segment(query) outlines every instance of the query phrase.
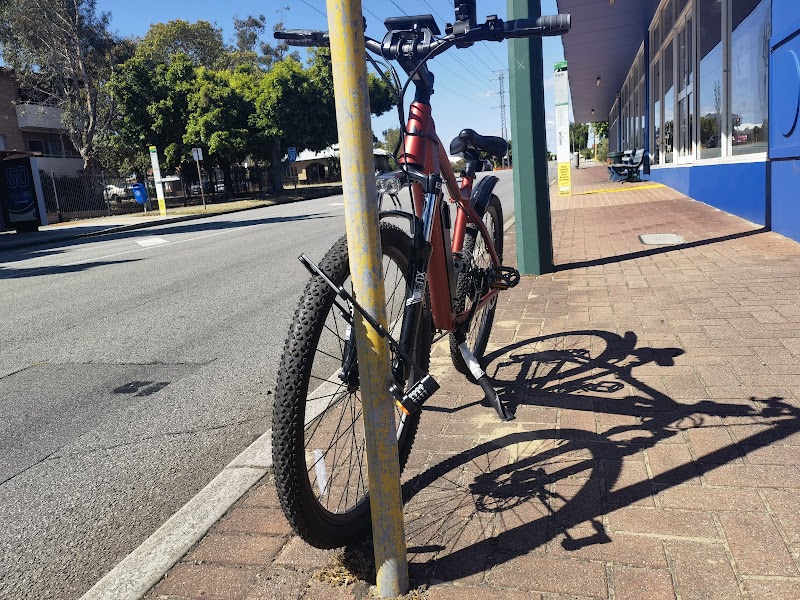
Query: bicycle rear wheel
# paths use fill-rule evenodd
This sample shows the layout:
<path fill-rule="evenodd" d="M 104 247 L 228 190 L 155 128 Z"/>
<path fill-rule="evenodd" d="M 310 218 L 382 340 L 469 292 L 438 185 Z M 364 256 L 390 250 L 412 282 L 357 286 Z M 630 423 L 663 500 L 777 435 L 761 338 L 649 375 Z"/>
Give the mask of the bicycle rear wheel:
<path fill-rule="evenodd" d="M 310 544 L 319 548 L 333 548 L 347 545 L 362 536 L 370 527 L 369 492 L 360 389 L 357 375 L 340 378 L 347 341 L 352 337 L 346 320 L 334 303 L 335 293 L 318 277 L 313 277 L 307 286 L 290 329 L 279 371 L 273 417 L 273 456 L 277 490 L 283 510 L 294 531 Z M 388 329 L 395 339 L 399 337 L 405 303 L 407 267 L 412 250 L 411 239 L 397 227 L 382 223 L 381 235 Z M 333 282 L 351 290 L 346 237 L 342 237 L 327 253 L 320 266 Z M 400 468 L 405 467 L 419 422 L 420 413 L 409 416 L 397 410 L 396 417 Z M 414 350 L 414 358 L 423 370 L 428 369 L 432 332 L 430 313 L 425 307 Z"/>
<path fill-rule="evenodd" d="M 473 317 L 471 326 L 466 336 L 466 343 L 476 359 L 482 358 L 490 335 L 496 309 L 497 295 L 489 303 L 477 310 Z M 467 228 L 462 253 L 473 268 L 483 270 L 492 266 L 491 257 L 484 238 L 476 226 L 470 224 Z M 489 243 L 493 244 L 501 264 L 503 257 L 503 219 L 502 206 L 498 197 L 492 194 L 483 219 L 490 237 Z M 468 272 L 461 272 L 458 277 L 457 294 L 455 305 L 456 315 L 472 307 L 474 289 L 476 284 L 474 276 Z M 473 381 L 473 377 L 461 354 L 455 334 L 450 333 L 451 360 L 456 369 Z"/>

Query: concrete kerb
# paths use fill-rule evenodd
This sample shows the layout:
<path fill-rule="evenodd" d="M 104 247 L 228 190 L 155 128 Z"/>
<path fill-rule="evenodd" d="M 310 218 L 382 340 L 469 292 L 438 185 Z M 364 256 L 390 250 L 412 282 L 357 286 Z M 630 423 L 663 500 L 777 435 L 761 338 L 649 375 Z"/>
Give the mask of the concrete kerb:
<path fill-rule="evenodd" d="M 81 600 L 104 600 L 110 598 L 117 600 L 137 600 L 145 595 L 210 529 L 238 500 L 267 474 L 272 465 L 271 429 L 269 429 L 225 467 L 218 475 L 139 546 L 119 563 L 82 596 Z"/>

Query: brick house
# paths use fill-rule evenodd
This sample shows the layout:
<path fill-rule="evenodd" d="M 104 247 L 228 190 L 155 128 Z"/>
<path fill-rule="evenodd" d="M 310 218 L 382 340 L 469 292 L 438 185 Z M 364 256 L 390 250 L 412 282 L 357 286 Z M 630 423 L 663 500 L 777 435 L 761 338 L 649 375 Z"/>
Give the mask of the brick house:
<path fill-rule="evenodd" d="M 61 111 L 57 108 L 23 101 L 13 70 L 0 67 L 0 150 L 16 150 L 31 151 L 37 155 L 39 167 L 42 171 L 59 175 L 74 175 L 83 169 L 83 161 L 68 138 L 61 122 Z"/>

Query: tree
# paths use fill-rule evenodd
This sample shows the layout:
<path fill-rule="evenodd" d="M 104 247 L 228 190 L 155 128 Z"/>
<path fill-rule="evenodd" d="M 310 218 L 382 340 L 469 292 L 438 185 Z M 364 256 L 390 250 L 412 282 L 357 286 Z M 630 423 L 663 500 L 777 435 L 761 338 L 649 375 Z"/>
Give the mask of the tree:
<path fill-rule="evenodd" d="M 333 81 L 329 49 L 324 48 L 312 49 L 309 67 L 304 69 L 300 62 L 290 57 L 273 64 L 260 82 L 258 95 L 255 101 L 255 114 L 251 122 L 256 127 L 270 140 L 270 179 L 273 191 L 282 192 L 283 169 L 283 157 L 289 146 L 318 151 L 334 143 L 338 138 L 335 109 Z M 381 114 L 393 106 L 393 98 L 386 84 L 377 76 L 370 74 L 368 81 L 372 114 Z"/>
<path fill-rule="evenodd" d="M 197 71 L 194 89 L 189 96 L 189 116 L 183 140 L 187 145 L 204 147 L 222 169 L 226 193 L 230 195 L 233 191 L 233 182 L 231 176 L 231 163 L 246 158 L 249 147 L 248 141 L 250 134 L 248 124 L 254 108 L 231 83 L 232 74 L 228 71 L 212 71 L 201 66 Z"/>
<path fill-rule="evenodd" d="M 221 28 L 215 27 L 207 21 L 202 20 L 192 23 L 180 19 L 162 23 L 154 23 L 139 43 L 137 50 L 138 56 L 154 64 L 169 63 L 175 55 L 182 54 L 186 55 L 195 66 L 201 66 L 211 69 L 222 67 L 226 59 L 226 51 Z"/>
<path fill-rule="evenodd" d="M 230 51 L 230 60 L 232 65 L 248 64 L 257 65 L 267 70 L 275 63 L 289 57 L 300 61 L 300 55 L 297 51 L 290 52 L 288 44 L 284 41 L 265 41 L 261 38 L 266 29 L 266 17 L 262 15 L 255 16 L 250 15 L 245 18 L 234 17 L 234 27 L 235 33 L 234 44 Z M 284 29 L 283 13 L 289 10 L 288 6 L 275 11 L 282 16 L 279 21 L 273 25 L 272 31 L 278 31 Z"/>
<path fill-rule="evenodd" d="M 608 136 L 608 121 L 598 121 L 592 123 L 592 127 L 598 139 L 607 138 Z"/>
<path fill-rule="evenodd" d="M 378 143 L 378 147 L 388 151 L 388 152 L 393 153 L 398 147 L 398 143 L 400 139 L 400 128 L 390 128 L 382 132 L 384 141 Z"/>
<path fill-rule="evenodd" d="M 32 101 L 60 108 L 64 127 L 70 140 L 84 160 L 84 169 L 91 170 L 97 167 L 95 144 L 97 133 L 102 131 L 111 117 L 113 108 L 104 90 L 105 83 L 112 71 L 115 47 L 119 41 L 109 33 L 109 14 L 96 11 L 95 0 L 15 0 L 0 2 L 0 54 L 7 65 L 15 71 L 21 87 Z"/>
<path fill-rule="evenodd" d="M 589 129 L 588 124 L 582 124 L 570 123 L 569 127 L 570 131 L 570 137 L 572 152 L 576 152 L 588 146 L 588 137 Z"/>
<path fill-rule="evenodd" d="M 116 118 L 113 123 L 114 138 L 113 143 L 121 163 L 136 170 L 143 170 L 150 163 L 144 150 L 147 145 L 155 145 L 163 156 L 163 166 L 165 170 L 172 170 L 188 159 L 189 150 L 183 139 L 189 115 L 189 95 L 195 88 L 196 70 L 191 60 L 185 53 L 173 55 L 169 64 L 163 63 L 155 64 L 139 55 L 135 56 L 119 67 L 109 82 L 109 89 L 118 109 Z"/>

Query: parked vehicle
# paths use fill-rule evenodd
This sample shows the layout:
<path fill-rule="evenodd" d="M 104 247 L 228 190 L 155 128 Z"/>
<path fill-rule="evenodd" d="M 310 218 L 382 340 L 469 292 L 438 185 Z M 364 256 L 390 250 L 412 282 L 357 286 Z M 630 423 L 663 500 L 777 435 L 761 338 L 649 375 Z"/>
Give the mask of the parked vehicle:
<path fill-rule="evenodd" d="M 109 184 L 105 186 L 105 194 L 107 199 L 117 202 L 121 201 L 124 199 L 133 198 L 133 192 L 131 187 L 128 183 L 121 186 L 113 184 Z"/>
<path fill-rule="evenodd" d="M 189 186 L 189 194 L 193 196 L 197 196 L 201 195 L 201 188 L 199 183 L 194 183 Z M 202 188 L 205 193 L 210 193 L 214 190 L 214 185 L 211 181 L 203 182 L 203 188 Z"/>

